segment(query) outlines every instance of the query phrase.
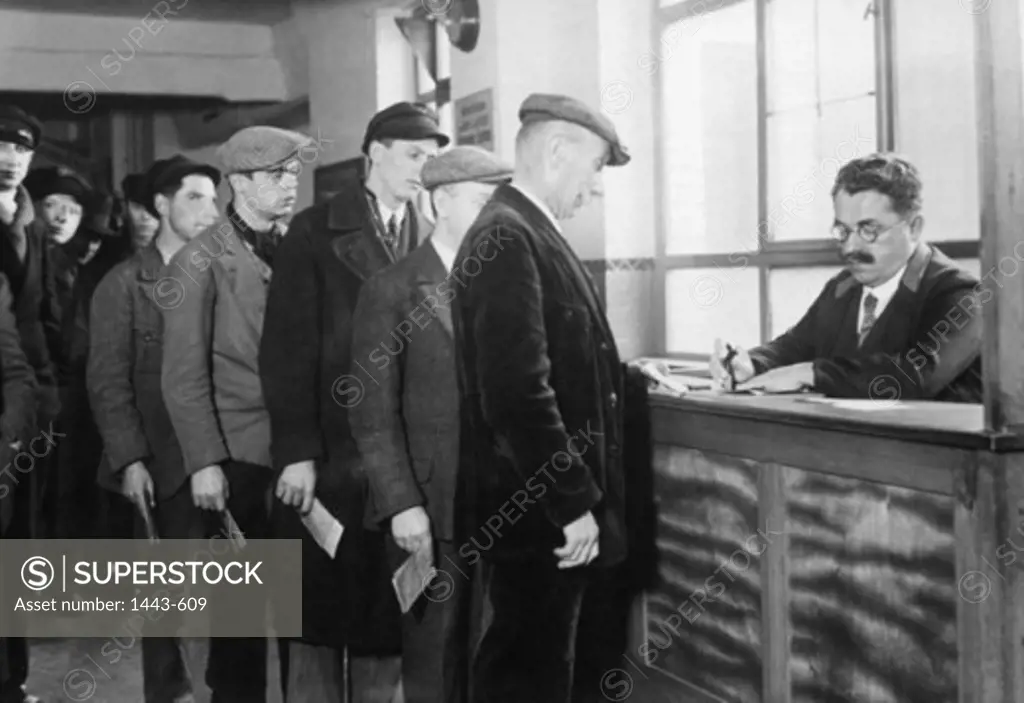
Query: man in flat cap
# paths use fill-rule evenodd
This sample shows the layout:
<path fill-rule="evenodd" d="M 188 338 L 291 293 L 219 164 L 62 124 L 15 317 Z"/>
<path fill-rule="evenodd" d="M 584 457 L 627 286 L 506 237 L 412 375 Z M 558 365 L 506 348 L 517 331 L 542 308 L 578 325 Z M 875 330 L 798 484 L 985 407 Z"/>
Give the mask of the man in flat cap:
<path fill-rule="evenodd" d="M 456 258 L 455 269 L 471 264 L 476 275 L 465 277 L 451 304 L 461 399 L 460 519 L 457 523 L 461 555 L 471 564 L 485 560 L 487 599 L 494 613 L 474 661 L 472 688 L 478 703 L 564 703 L 581 700 L 601 700 L 600 682 L 609 649 L 620 655 L 618 647 L 601 647 L 608 635 L 601 627 L 610 615 L 584 596 L 603 578 L 602 571 L 624 560 L 626 541 L 622 449 L 626 374 L 596 288 L 562 232 L 562 224 L 602 194 L 602 168 L 625 165 L 630 159 L 609 119 L 579 101 L 565 96 L 534 94 L 526 99 L 519 112 L 522 124 L 516 139 L 516 169 L 512 184 L 499 187 L 466 236 Z M 501 248 L 487 259 L 477 253 L 490 242 Z M 494 516 L 505 516 L 496 529 Z"/>
<path fill-rule="evenodd" d="M 486 150 L 462 145 L 429 160 L 422 171 L 423 187 L 430 193 L 436 215 L 436 225 L 428 241 L 395 265 L 375 274 L 362 288 L 353 318 L 353 363 L 364 375 L 365 397 L 350 409 L 350 424 L 370 483 L 373 521 L 383 524 L 405 556 L 419 554 L 455 575 L 468 570 L 453 540 L 453 507 L 459 443 L 458 393 L 449 302 L 456 285 L 449 277 L 460 242 L 498 184 L 511 179 L 512 169 Z M 406 703 L 460 703 L 466 701 L 468 654 L 460 619 L 468 616 L 463 605 L 470 581 L 461 577 L 451 581 L 456 593 L 440 598 L 423 598 L 403 617 L 402 684 Z"/>
<path fill-rule="evenodd" d="M 179 156 L 154 162 L 135 196 L 158 223 L 158 232 L 151 242 L 117 265 L 100 281 L 90 304 L 87 386 L 95 421 L 103 440 L 105 452 L 98 483 L 109 490 L 123 495 L 133 506 L 136 538 L 147 538 L 143 513 L 150 512 L 159 537 L 167 539 L 204 538 L 207 534 L 200 511 L 193 502 L 193 491 L 161 386 L 164 328 L 161 306 L 177 299 L 169 297 L 181 292 L 165 274 L 165 268 L 175 255 L 217 220 L 216 189 L 221 177 L 217 169 Z M 146 703 L 192 702 L 192 685 L 178 640 L 171 638 L 143 637 L 142 646 L 144 697 Z M 183 295 L 199 298 L 198 284 L 188 281 L 193 288 L 184 290 Z"/>
<path fill-rule="evenodd" d="M 239 131 L 217 150 L 233 194 L 224 217 L 185 245 L 174 257 L 165 273 L 175 282 L 157 294 L 157 304 L 163 308 L 164 330 L 162 385 L 167 409 L 181 447 L 193 501 L 213 528 L 227 509 L 247 539 L 269 538 L 268 492 L 274 480 L 270 440 L 270 417 L 266 410 L 259 373 L 258 351 L 263 330 L 267 291 L 276 263 L 274 221 L 294 207 L 300 151 L 312 141 L 303 134 L 266 126 L 252 126 Z M 218 637 L 210 639 L 210 657 L 206 678 L 215 703 L 257 702 L 266 700 L 266 638 L 235 639 Z M 215 622 L 245 617 L 226 608 L 213 615 Z"/>
<path fill-rule="evenodd" d="M 420 176 L 424 161 L 448 143 L 432 111 L 419 104 L 397 103 L 371 118 L 362 146 L 370 168 L 366 180 L 355 180 L 330 201 L 297 213 L 280 248 L 268 299 L 259 365 L 270 416 L 275 467 L 282 472 L 276 489 L 283 502 L 299 510 L 275 510 L 275 536 L 304 537 L 303 564 L 303 640 L 291 649 L 311 653 L 313 648 L 328 648 L 336 654 L 318 653 L 318 661 L 340 662 L 343 648 L 350 649 L 353 685 L 360 699 L 390 701 L 399 676 L 399 662 L 392 656 L 400 646 L 400 623 L 384 549 L 384 534 L 363 528 L 368 488 L 348 420 L 351 389 L 345 386 L 351 368 L 352 315 L 362 283 L 377 271 L 401 258 L 427 236 L 426 226 L 412 202 L 421 187 Z M 338 553 L 331 559 L 311 541 L 299 521 L 299 511 L 308 510 L 315 493 L 346 528 Z"/>
<path fill-rule="evenodd" d="M 38 120 L 16 107 L 0 103 L 0 274 L 8 283 L 13 301 L 11 305 L 22 350 L 35 375 L 34 389 L 38 388 L 36 414 L 41 428 L 49 429 L 48 420 L 56 417 L 58 401 L 42 321 L 46 317 L 45 306 L 49 304 L 44 274 L 45 241 L 33 224 L 35 213 L 29 194 L 22 185 L 41 137 L 42 129 Z M 24 692 L 23 686 L 28 674 L 28 649 L 25 638 L 0 638 L 0 703 L 29 703 L 40 700 Z M 31 502 L 29 481 L 22 481 L 2 492 L 11 512 L 0 536 L 15 539 L 30 538 Z M 5 349 L 3 354 L 5 402 L 8 366 L 14 367 L 18 360 Z M 4 428 L 1 446 L 6 448 L 16 441 Z M 22 439 L 26 444 L 31 436 Z"/>

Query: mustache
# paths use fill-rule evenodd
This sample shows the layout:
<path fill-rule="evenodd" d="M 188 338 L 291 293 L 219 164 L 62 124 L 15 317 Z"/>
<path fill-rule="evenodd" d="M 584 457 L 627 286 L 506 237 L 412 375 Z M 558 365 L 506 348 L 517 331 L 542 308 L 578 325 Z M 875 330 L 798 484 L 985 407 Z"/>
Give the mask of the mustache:
<path fill-rule="evenodd" d="M 867 252 L 853 252 L 849 254 L 843 255 L 843 259 L 844 263 L 861 263 L 870 264 L 875 262 L 875 257 Z"/>

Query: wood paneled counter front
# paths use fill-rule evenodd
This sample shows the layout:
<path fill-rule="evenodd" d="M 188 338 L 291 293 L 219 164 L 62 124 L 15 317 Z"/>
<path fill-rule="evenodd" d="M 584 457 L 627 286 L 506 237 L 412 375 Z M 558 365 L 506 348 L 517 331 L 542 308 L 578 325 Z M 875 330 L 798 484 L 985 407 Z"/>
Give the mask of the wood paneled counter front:
<path fill-rule="evenodd" d="M 738 396 L 697 393 L 681 398 L 651 397 L 659 584 L 644 596 L 644 631 L 627 656 L 643 676 L 645 665 L 668 673 L 701 699 L 749 702 L 952 703 L 977 699 L 983 667 L 1000 635 L 983 634 L 984 627 L 1000 628 L 1004 592 L 1016 582 L 1017 544 L 1024 551 L 1024 526 L 1018 531 L 1019 516 L 999 515 L 1000 454 L 1020 452 L 1019 438 L 985 432 L 982 406 L 920 402 L 879 402 L 869 407 L 836 407 L 799 396 Z"/>

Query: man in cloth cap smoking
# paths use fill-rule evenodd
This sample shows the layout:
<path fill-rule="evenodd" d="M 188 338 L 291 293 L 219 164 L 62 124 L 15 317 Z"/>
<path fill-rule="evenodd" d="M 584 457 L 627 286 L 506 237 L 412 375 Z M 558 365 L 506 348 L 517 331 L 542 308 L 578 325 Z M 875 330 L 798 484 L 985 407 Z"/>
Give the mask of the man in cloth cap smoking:
<path fill-rule="evenodd" d="M 227 509 L 247 539 L 264 539 L 270 536 L 266 494 L 274 480 L 270 441 L 270 418 L 265 409 L 257 360 L 267 291 L 272 272 L 276 239 L 272 233 L 277 219 L 286 215 L 295 202 L 301 150 L 312 142 L 306 135 L 272 127 L 252 126 L 238 132 L 217 150 L 233 193 L 226 216 L 190 241 L 172 258 L 161 281 L 154 286 L 155 303 L 164 310 L 162 385 L 166 407 L 180 444 L 194 504 L 204 512 L 209 534 L 224 526 L 217 517 Z M 211 638 L 206 680 L 213 692 L 212 703 L 258 703 L 266 700 L 266 638 Z M 215 624 L 246 618 L 227 604 L 211 616 Z"/>
<path fill-rule="evenodd" d="M 400 620 L 384 548 L 385 536 L 376 526 L 365 528 L 368 489 L 357 446 L 349 427 L 348 413 L 360 391 L 351 385 L 353 313 L 362 282 L 414 249 L 427 236 L 427 226 L 414 205 L 425 161 L 448 143 L 433 112 L 421 104 L 401 102 L 382 110 L 369 121 L 362 146 L 370 170 L 364 179 L 354 180 L 330 201 L 312 207 L 296 215 L 278 251 L 274 279 L 270 286 L 260 358 L 261 377 L 270 415 L 275 468 L 283 471 L 277 487 L 283 503 L 299 510 L 274 510 L 275 537 L 303 537 L 303 639 L 289 647 L 292 653 L 305 653 L 301 667 L 292 662 L 290 679 L 341 680 L 337 674 L 322 671 L 323 667 L 337 668 L 347 647 L 351 656 L 351 674 L 356 700 L 389 702 L 399 680 Z M 315 494 L 346 529 L 337 554 L 332 558 L 315 545 L 301 525 L 298 513 L 309 510 Z M 340 690 L 315 691 L 305 684 L 289 701 L 341 701 Z"/>

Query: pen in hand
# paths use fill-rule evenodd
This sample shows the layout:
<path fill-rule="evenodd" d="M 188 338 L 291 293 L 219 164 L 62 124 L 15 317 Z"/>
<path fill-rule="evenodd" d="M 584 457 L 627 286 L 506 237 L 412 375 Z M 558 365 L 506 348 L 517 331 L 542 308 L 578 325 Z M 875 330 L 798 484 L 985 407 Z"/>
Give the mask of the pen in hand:
<path fill-rule="evenodd" d="M 723 365 L 729 374 L 730 382 L 730 386 L 728 390 L 733 391 L 736 389 L 737 385 L 736 375 L 733 361 L 738 354 L 738 350 L 731 344 L 726 344 L 727 353 L 723 361 Z"/>

